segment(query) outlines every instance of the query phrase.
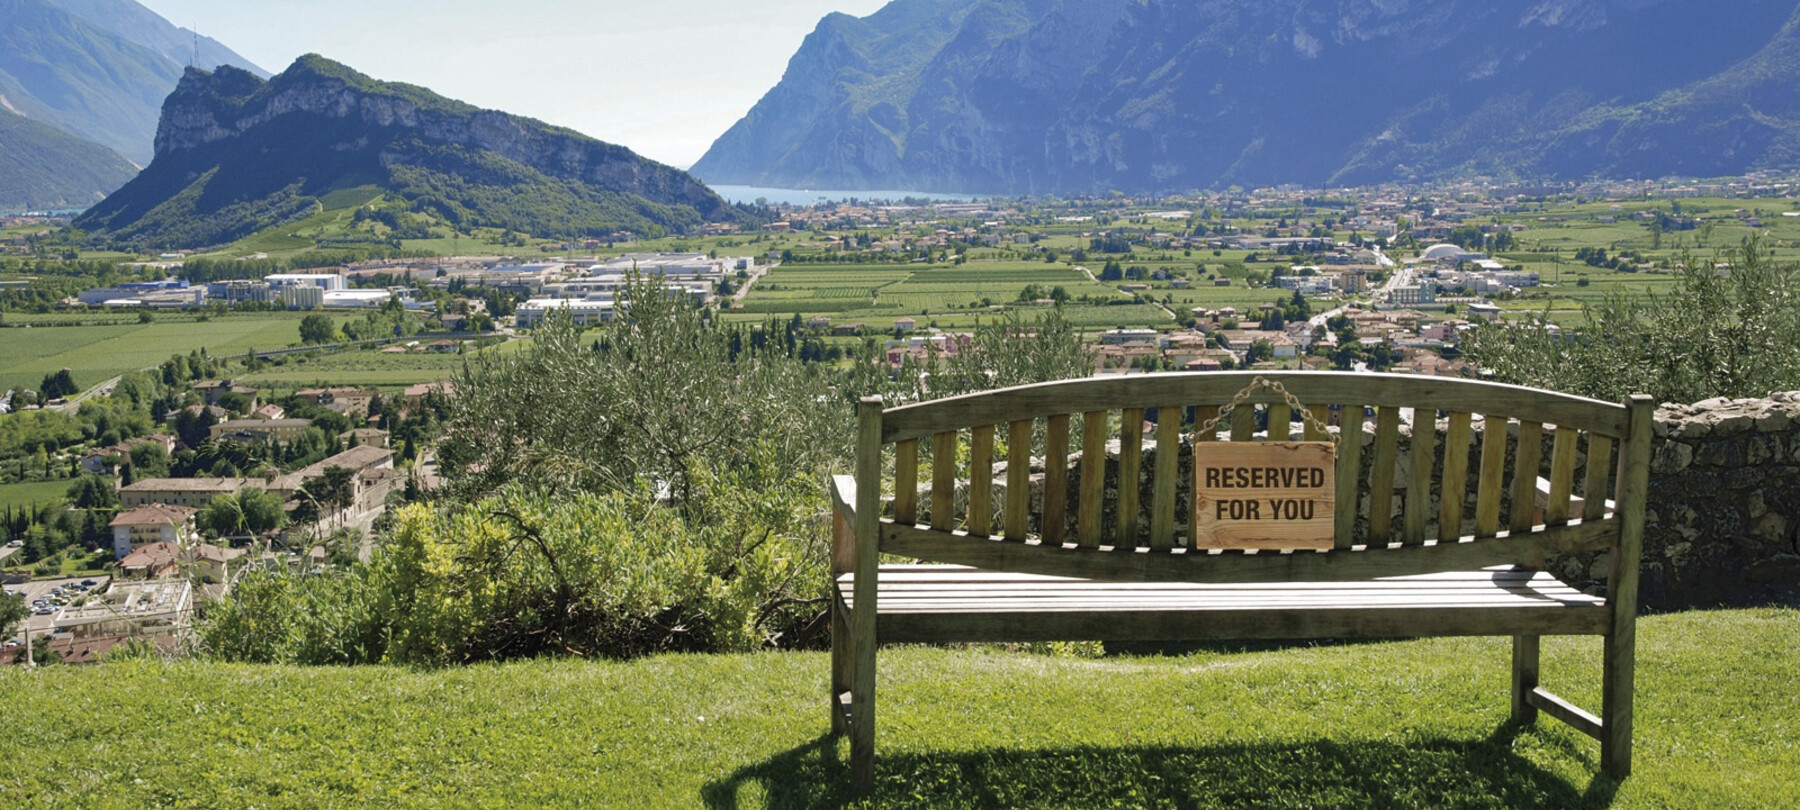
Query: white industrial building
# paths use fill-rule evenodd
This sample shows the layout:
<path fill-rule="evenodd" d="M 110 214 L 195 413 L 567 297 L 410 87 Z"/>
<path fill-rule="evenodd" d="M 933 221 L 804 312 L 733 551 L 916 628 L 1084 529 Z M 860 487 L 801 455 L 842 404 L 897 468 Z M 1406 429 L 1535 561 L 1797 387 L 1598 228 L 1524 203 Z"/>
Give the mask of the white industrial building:
<path fill-rule="evenodd" d="M 515 327 L 520 328 L 534 328 L 556 313 L 566 312 L 576 325 L 595 325 L 609 322 L 614 318 L 617 306 L 616 301 L 560 298 L 530 299 L 518 305 L 514 311 Z"/>
<path fill-rule="evenodd" d="M 343 275 L 333 274 L 277 274 L 266 276 L 264 280 L 273 289 L 278 290 L 293 287 L 315 287 L 328 291 L 339 291 L 347 288 L 347 284 Z"/>

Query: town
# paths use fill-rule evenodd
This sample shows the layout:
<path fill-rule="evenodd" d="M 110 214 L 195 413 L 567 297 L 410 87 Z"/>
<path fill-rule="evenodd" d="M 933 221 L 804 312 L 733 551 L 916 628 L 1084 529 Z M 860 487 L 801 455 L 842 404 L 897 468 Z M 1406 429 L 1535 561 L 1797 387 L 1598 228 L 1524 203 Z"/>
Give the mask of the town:
<path fill-rule="evenodd" d="M 8 444 L 0 468 L 9 591 L 23 595 L 33 614 L 6 649 L 22 660 L 39 652 L 72 661 L 95 660 L 130 638 L 173 643 L 200 604 L 222 598 L 243 573 L 273 566 L 304 573 L 363 558 L 390 507 L 429 496 L 436 483 L 433 441 L 457 368 L 470 357 L 513 351 L 552 318 L 597 331 L 629 318 L 624 291 L 642 278 L 729 328 L 784 335 L 798 358 L 840 369 L 874 361 L 891 377 L 924 373 L 965 350 L 982 322 L 1058 312 L 1084 333 L 1095 376 L 1242 369 L 1342 369 L 1462 377 L 1477 375 L 1458 347 L 1480 324 L 1534 321 L 1553 334 L 1604 295 L 1653 295 L 1704 251 L 1758 235 L 1779 255 L 1800 256 L 1800 182 L 1772 175 L 1731 181 L 1501 189 L 1462 186 L 1321 191 L 1270 189 L 1171 199 L 1083 199 L 1055 202 L 841 202 L 775 207 L 778 218 L 759 228 L 715 227 L 693 237 L 533 240 L 508 254 L 375 258 L 304 267 L 264 253 L 174 251 L 122 260 L 106 284 L 71 289 L 68 276 L 19 274 L 0 282 L 9 344 L 32 356 L 29 340 L 133 328 L 183 330 L 160 365 L 6 370 L 0 408 L 83 426 L 72 435 L 26 437 Z M 26 255 L 48 251 L 54 219 L 9 219 L 0 242 Z M 250 317 L 288 330 L 278 343 L 237 347 L 204 335 Z M 111 408 L 146 413 L 114 429 Z"/>

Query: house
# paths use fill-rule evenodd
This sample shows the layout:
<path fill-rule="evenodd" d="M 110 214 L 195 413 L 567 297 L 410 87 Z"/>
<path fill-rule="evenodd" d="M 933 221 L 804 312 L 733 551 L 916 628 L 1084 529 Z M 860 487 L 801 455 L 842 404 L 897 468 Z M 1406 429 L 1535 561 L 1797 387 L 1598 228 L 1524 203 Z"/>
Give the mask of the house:
<path fill-rule="evenodd" d="M 916 321 L 912 318 L 899 318 L 894 321 L 894 327 L 896 331 L 904 333 L 916 330 Z"/>
<path fill-rule="evenodd" d="M 233 440 L 246 443 L 257 442 L 277 442 L 288 444 L 298 439 L 311 424 L 309 420 L 301 419 L 242 419 L 226 421 L 212 426 L 209 430 L 211 438 Z"/>
<path fill-rule="evenodd" d="M 240 394 L 248 398 L 254 408 L 259 390 L 238 385 L 233 380 L 213 380 L 191 383 L 190 388 L 201 395 L 207 406 L 217 405 L 221 398 L 228 394 L 235 393 Z"/>
<path fill-rule="evenodd" d="M 172 576 L 179 572 L 179 562 L 181 555 L 181 547 L 174 542 L 156 542 L 138 548 L 118 561 L 119 576 L 126 579 L 141 580 L 159 579 Z"/>
<path fill-rule="evenodd" d="M 179 544 L 193 535 L 196 509 L 191 507 L 166 505 L 157 503 L 138 507 L 121 512 L 108 524 L 113 532 L 113 547 L 116 559 L 123 560 L 133 553 L 134 548 L 159 543 Z"/>
<path fill-rule="evenodd" d="M 340 441 L 343 446 L 351 448 L 369 446 L 367 447 L 387 448 L 389 441 L 389 432 L 373 428 L 352 429 L 339 435 Z"/>
<path fill-rule="evenodd" d="M 108 460 L 127 460 L 132 450 L 138 446 L 152 444 L 160 446 L 167 452 L 173 454 L 177 441 L 174 437 L 162 434 L 153 434 L 149 436 L 133 439 L 108 447 L 95 449 L 84 455 L 79 463 L 83 471 L 99 475 L 115 475 L 115 465 Z"/>
<path fill-rule="evenodd" d="M 246 554 L 246 550 L 230 548 L 206 543 L 198 543 L 189 551 L 183 553 L 184 561 L 189 562 L 204 581 L 213 582 L 229 582 L 230 573 L 234 562 Z"/>
<path fill-rule="evenodd" d="M 425 397 L 431 395 L 448 396 L 454 393 L 454 384 L 450 381 L 436 381 L 438 382 L 423 383 L 407 387 L 403 393 L 408 409 L 416 408 Z"/>
<path fill-rule="evenodd" d="M 252 418 L 266 420 L 279 420 L 285 418 L 285 409 L 274 403 L 266 403 L 253 410 L 250 415 Z"/>
<path fill-rule="evenodd" d="M 366 416 L 373 400 L 380 394 L 373 390 L 353 388 L 316 388 L 297 391 L 295 397 L 313 406 L 326 408 L 348 416 Z"/>
<path fill-rule="evenodd" d="M 264 484 L 263 479 L 225 478 L 157 478 L 140 480 L 119 490 L 122 508 L 129 509 L 154 504 L 189 507 L 196 510 L 209 504 L 214 497 L 223 494 L 235 494 L 246 486 L 259 486 Z"/>

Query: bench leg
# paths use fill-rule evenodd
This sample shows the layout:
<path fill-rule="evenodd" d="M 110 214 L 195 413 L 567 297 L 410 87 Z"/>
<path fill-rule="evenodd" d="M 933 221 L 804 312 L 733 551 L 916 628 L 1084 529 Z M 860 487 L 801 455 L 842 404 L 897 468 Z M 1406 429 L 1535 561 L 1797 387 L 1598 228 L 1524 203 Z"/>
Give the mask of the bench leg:
<path fill-rule="evenodd" d="M 870 791 L 874 784 L 876 639 L 871 635 L 856 637 L 852 677 L 850 722 L 852 787 L 858 793 Z"/>
<path fill-rule="evenodd" d="M 1529 702 L 1528 696 L 1539 686 L 1540 654 L 1540 637 L 1535 635 L 1517 635 L 1513 637 L 1511 691 L 1513 720 L 1521 725 L 1536 722 L 1538 708 Z"/>
<path fill-rule="evenodd" d="M 831 600 L 831 680 L 829 697 L 832 734 L 843 734 L 849 730 L 849 718 L 847 714 L 845 700 L 852 688 L 854 661 L 854 640 L 851 634 L 848 616 L 840 600 L 834 596 Z"/>
<path fill-rule="evenodd" d="M 1605 773 L 1617 779 L 1625 779 L 1631 772 L 1635 646 L 1635 621 L 1628 620 L 1615 627 L 1614 632 L 1605 637 L 1601 754 L 1601 764 Z"/>

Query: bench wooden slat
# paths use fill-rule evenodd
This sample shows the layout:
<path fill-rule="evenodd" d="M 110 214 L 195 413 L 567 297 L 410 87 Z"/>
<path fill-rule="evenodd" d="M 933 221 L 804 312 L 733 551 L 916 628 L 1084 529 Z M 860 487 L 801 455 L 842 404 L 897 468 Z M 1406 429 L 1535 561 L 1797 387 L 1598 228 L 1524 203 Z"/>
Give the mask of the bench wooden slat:
<path fill-rule="evenodd" d="M 1444 450 L 1444 468 L 1442 476 L 1438 539 L 1447 540 L 1461 537 L 1464 507 L 1468 486 L 1468 464 L 1471 436 L 1472 415 L 1466 412 L 1455 412 L 1450 415 Z"/>
<path fill-rule="evenodd" d="M 1112 587 L 1124 582 L 1143 589 L 1171 588 L 1182 589 L 1198 585 L 1217 590 L 1245 589 L 1256 590 L 1385 588 L 1390 581 L 1451 583 L 1470 582 L 1492 583 L 1531 580 L 1554 580 L 1547 572 L 1505 565 L 1417 574 L 1371 580 L 1356 580 L 1207 582 L 1199 583 L 1176 580 L 1105 580 L 1025 572 L 988 569 L 954 564 L 902 563 L 881 565 L 881 587 L 903 588 L 920 585 L 933 586 L 940 583 L 996 583 L 1010 587 L 1042 582 L 1059 587 Z"/>
<path fill-rule="evenodd" d="M 1188 581 L 1192 582 L 1349 580 L 1472 569 L 1504 564 L 1522 564 L 1539 567 L 1552 555 L 1607 550 L 1618 538 L 1619 522 L 1608 519 L 1548 527 L 1517 536 L 1506 534 L 1478 541 L 1465 538 L 1453 543 L 1431 543 L 1421 546 L 1364 548 L 1330 552 L 1209 552 L 1190 549 L 1087 549 L 1008 540 L 984 540 L 956 532 L 940 532 L 913 526 L 882 523 L 880 551 L 920 560 L 1040 574 L 1126 581 Z"/>
<path fill-rule="evenodd" d="M 1435 468 L 1436 408 L 1414 408 L 1413 413 L 1413 426 L 1410 456 L 1410 472 L 1405 501 L 1403 544 L 1415 545 L 1425 541 L 1431 511 L 1430 504 L 1433 474 Z"/>
<path fill-rule="evenodd" d="M 1362 477 L 1361 468 L 1365 416 L 1363 407 L 1359 404 L 1350 403 L 1340 406 L 1340 423 L 1335 500 L 1336 507 L 1334 534 L 1336 549 L 1349 549 L 1354 542 L 1355 530 Z"/>
<path fill-rule="evenodd" d="M 918 522 L 917 502 L 918 478 L 918 440 L 910 440 L 895 444 L 895 489 L 894 512 L 896 519 L 901 522 L 911 524 Z"/>
<path fill-rule="evenodd" d="M 1556 430 L 1552 452 L 1550 484 L 1547 504 L 1545 508 L 1545 522 L 1551 524 L 1565 523 L 1570 516 L 1579 432 L 1572 428 L 1560 426 Z"/>
<path fill-rule="evenodd" d="M 931 525 L 939 530 L 948 530 L 957 527 L 955 507 L 955 492 L 957 480 L 959 435 L 955 431 L 937 434 L 933 442 L 932 460 L 933 480 L 932 486 Z"/>
<path fill-rule="evenodd" d="M 1175 546 L 1175 519 L 1177 491 L 1179 480 L 1181 405 L 1167 405 L 1157 408 L 1157 454 L 1153 478 L 1151 549 L 1169 549 Z"/>
<path fill-rule="evenodd" d="M 1391 538 L 1392 506 L 1395 484 L 1398 447 L 1399 407 L 1383 407 L 1378 410 L 1375 454 L 1371 474 L 1368 539 L 1370 543 L 1385 543 Z"/>
<path fill-rule="evenodd" d="M 988 424 L 974 427 L 971 433 L 971 471 L 968 525 L 971 533 L 984 536 L 993 534 L 993 505 L 994 453 L 996 429 L 994 425 Z"/>
<path fill-rule="evenodd" d="M 1268 426 L 1267 434 L 1269 441 L 1287 441 L 1290 435 L 1292 414 L 1292 407 L 1284 403 L 1277 403 L 1269 406 L 1267 413 Z"/>
<path fill-rule="evenodd" d="M 1590 433 L 1586 465 L 1586 474 L 1583 492 L 1585 501 L 1581 518 L 1591 520 L 1604 516 L 1610 510 L 1608 482 L 1611 470 L 1612 440 L 1602 435 Z"/>
<path fill-rule="evenodd" d="M 1082 434 L 1083 454 L 1077 518 L 1077 539 L 1081 546 L 1094 547 L 1100 545 L 1105 505 L 1105 481 L 1106 477 L 1108 412 L 1102 411 L 1084 413 Z"/>
<path fill-rule="evenodd" d="M 1255 409 L 1253 405 L 1246 404 L 1238 407 L 1231 413 L 1231 441 L 1248 441 L 1254 438 L 1255 430 Z"/>
<path fill-rule="evenodd" d="M 1047 542 L 1061 542 L 1066 533 L 1067 506 L 1069 491 L 1068 476 L 1069 443 L 1071 422 L 1069 414 L 1057 414 L 1046 420 L 1046 436 L 1045 469 L 1040 531 Z"/>
<path fill-rule="evenodd" d="M 1310 442 L 1321 441 L 1328 441 L 1330 436 L 1323 426 L 1329 421 L 1329 405 L 1309 405 L 1308 412 L 1312 418 L 1305 422 L 1303 430 L 1303 439 Z"/>
<path fill-rule="evenodd" d="M 1121 447 L 1118 479 L 1120 483 L 1117 502 L 1117 532 L 1114 545 L 1130 547 L 1138 544 L 1140 503 L 1139 497 L 1143 447 L 1143 428 L 1145 417 L 1145 408 L 1132 408 L 1122 411 L 1121 428 Z"/>
<path fill-rule="evenodd" d="M 1535 521 L 1536 484 L 1540 468 L 1542 432 L 1543 424 L 1535 422 L 1522 422 L 1520 426 L 1513 470 L 1509 527 L 1515 532 L 1528 530 Z"/>
<path fill-rule="evenodd" d="M 1004 536 L 1010 540 L 1022 540 L 1027 536 L 1030 510 L 1030 488 L 1031 442 L 1034 423 L 1029 420 L 1009 422 L 1008 443 L 1008 460 L 1006 502 L 1004 518 Z"/>
<path fill-rule="evenodd" d="M 1506 419 L 1488 415 L 1484 420 L 1475 532 L 1476 537 L 1491 537 L 1499 531 L 1504 479 L 1506 450 L 1509 424 Z"/>

